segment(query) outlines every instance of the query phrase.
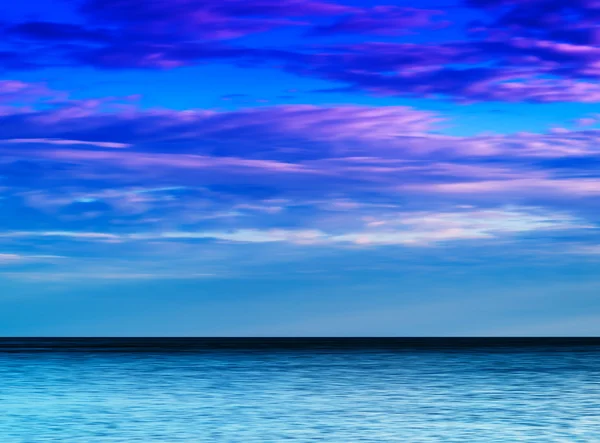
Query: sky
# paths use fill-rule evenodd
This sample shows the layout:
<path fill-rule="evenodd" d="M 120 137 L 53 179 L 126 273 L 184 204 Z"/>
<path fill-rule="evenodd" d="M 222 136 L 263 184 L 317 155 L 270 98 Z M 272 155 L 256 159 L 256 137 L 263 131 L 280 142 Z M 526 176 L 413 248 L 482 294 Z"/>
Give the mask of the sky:
<path fill-rule="evenodd" d="M 598 336 L 600 331 L 600 4 L 599 0 L 424 0 L 416 3 L 405 0 L 36 0 L 2 4 L 0 17 L 0 336 Z"/>

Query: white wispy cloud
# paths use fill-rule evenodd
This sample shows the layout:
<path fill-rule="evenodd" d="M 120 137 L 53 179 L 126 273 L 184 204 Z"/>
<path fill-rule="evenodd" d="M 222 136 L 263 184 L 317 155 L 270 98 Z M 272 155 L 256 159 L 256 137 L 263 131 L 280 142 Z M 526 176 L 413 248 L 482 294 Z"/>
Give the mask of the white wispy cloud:
<path fill-rule="evenodd" d="M 600 256 L 600 244 L 592 244 L 590 245 L 581 245 L 573 246 L 567 249 L 570 252 L 574 254 L 581 255 Z"/>
<path fill-rule="evenodd" d="M 217 274 L 188 272 L 184 273 L 162 272 L 91 272 L 87 271 L 57 272 L 48 272 L 23 271 L 19 272 L 0 272 L 1 277 L 18 280 L 33 281 L 51 281 L 55 282 L 68 281 L 107 281 L 130 280 L 191 280 L 217 277 Z"/>
<path fill-rule="evenodd" d="M 503 180 L 491 180 L 469 181 L 445 183 L 428 183 L 412 185 L 404 187 L 404 189 L 411 189 L 429 191 L 452 194 L 484 194 L 525 192 L 530 193 L 562 194 L 591 195 L 596 195 L 600 194 L 600 181 L 596 178 L 560 178 L 541 177 L 539 178 L 519 178 Z"/>
<path fill-rule="evenodd" d="M 4 232 L 0 232 L 0 238 L 38 237 L 58 237 L 79 239 L 100 240 L 118 240 L 123 237 L 117 234 L 94 232 L 66 231 L 6 231 Z"/>
<path fill-rule="evenodd" d="M 114 142 L 92 141 L 45 138 L 21 138 L 19 139 L 0 139 L 0 143 L 15 144 L 36 144 L 59 145 L 75 145 L 92 146 L 106 148 L 121 149 L 131 147 L 131 144 Z"/>
<path fill-rule="evenodd" d="M 22 260 L 23 257 L 21 255 L 15 254 L 4 253 L 0 253 L 0 263 L 9 263 L 18 261 Z"/>
<path fill-rule="evenodd" d="M 0 253 L 0 264 L 16 264 L 21 263 L 40 262 L 60 260 L 66 258 L 58 255 L 33 255 L 13 253 Z"/>
<path fill-rule="evenodd" d="M 59 237 L 93 241 L 144 241 L 163 240 L 180 241 L 200 239 L 244 243 L 266 243 L 279 242 L 299 244 L 313 244 L 330 245 L 348 243 L 364 245 L 402 245 L 411 246 L 428 245 L 446 241 L 500 238 L 506 236 L 543 231 L 592 229 L 596 226 L 569 214 L 553 212 L 538 208 L 507 207 L 495 209 L 468 209 L 451 212 L 401 212 L 391 213 L 378 219 L 373 217 L 364 217 L 365 228 L 360 230 L 350 229 L 340 226 L 334 232 L 319 228 L 309 229 L 281 229 L 241 228 L 228 231 L 206 230 L 132 232 L 114 233 L 70 231 L 16 231 L 0 233 L 0 237 Z"/>

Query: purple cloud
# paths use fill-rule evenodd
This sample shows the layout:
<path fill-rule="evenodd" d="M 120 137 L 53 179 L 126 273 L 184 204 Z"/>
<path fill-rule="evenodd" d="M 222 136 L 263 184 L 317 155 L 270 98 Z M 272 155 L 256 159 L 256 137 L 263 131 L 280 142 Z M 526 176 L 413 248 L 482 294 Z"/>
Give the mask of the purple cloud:
<path fill-rule="evenodd" d="M 0 133 L 0 174 L 24 186 L 67 186 L 73 180 L 84 186 L 137 184 L 146 186 L 156 178 L 163 187 L 244 186 L 257 186 L 268 194 L 317 196 L 323 188 L 362 200 L 370 191 L 393 199 L 396 194 L 412 200 L 412 193 L 448 195 L 485 195 L 500 202 L 518 195 L 562 197 L 569 193 L 584 197 L 600 194 L 592 160 L 599 157 L 600 130 L 554 131 L 543 134 L 518 134 L 453 137 L 434 132 L 443 119 L 437 115 L 404 107 L 364 107 L 358 106 L 324 107 L 302 105 L 270 107 L 221 112 L 200 110 L 184 111 L 105 108 L 102 102 L 70 101 L 44 111 L 17 111 L 0 117 L 3 129 Z"/>
<path fill-rule="evenodd" d="M 287 69 L 297 74 L 322 78 L 344 84 L 340 89 L 363 90 L 379 95 L 429 97 L 445 97 L 467 102 L 474 101 L 582 102 L 596 103 L 600 100 L 600 84 L 597 80 L 600 74 L 596 65 L 600 52 L 596 47 L 579 47 L 561 43 L 532 40 L 520 40 L 515 38 L 499 42 L 491 41 L 432 44 L 367 43 L 326 48 L 321 51 L 288 60 Z"/>
<path fill-rule="evenodd" d="M 29 83 L 17 80 L 0 80 L 0 103 L 9 103 L 29 101 L 38 101 L 43 97 L 49 97 L 58 96 L 58 94 L 48 89 L 45 85 L 38 83 Z"/>
<path fill-rule="evenodd" d="M 161 150 L 161 144 L 177 142 L 179 152 L 191 152 L 223 156 L 250 155 L 255 158 L 267 158 L 275 153 L 279 158 L 317 158 L 330 155 L 331 149 L 353 150 L 352 142 L 392 141 L 399 135 L 417 135 L 435 127 L 442 119 L 434 114 L 405 107 L 365 107 L 357 106 L 323 107 L 308 105 L 294 105 L 257 108 L 226 112 L 199 110 L 182 111 L 158 110 L 144 111 L 114 106 L 111 112 L 103 112 L 104 107 L 110 111 L 110 102 L 81 101 L 61 103 L 51 110 L 21 112 L 0 117 L 6 124 L 0 132 L 1 139 L 59 139 L 92 142 L 134 144 L 144 149 Z M 254 148 L 250 152 L 248 144 L 252 144 Z"/>
<path fill-rule="evenodd" d="M 5 213 L 10 213 L 0 237 L 3 254 L 26 247 L 27 255 L 72 255 L 89 243 L 99 248 L 125 244 L 141 250 L 152 245 L 197 243 L 215 245 L 243 244 L 325 248 L 413 247 L 510 242 L 556 235 L 573 236 L 584 242 L 594 238 L 597 216 L 594 203 L 599 194 L 600 131 L 587 128 L 540 133 L 484 134 L 462 137 L 439 134 L 447 120 L 441 114 L 400 106 L 336 106 L 290 105 L 219 111 L 202 109 L 182 110 L 141 108 L 126 99 L 112 98 L 93 100 L 45 100 L 45 89 L 41 85 L 7 81 L 3 85 L 7 100 L 0 119 L 0 192 Z M 22 97 L 33 97 L 33 106 L 21 106 Z"/>
<path fill-rule="evenodd" d="M 93 0 L 85 3 L 80 11 L 93 22 L 111 25 L 120 25 L 124 31 L 140 38 L 156 40 L 166 39 L 187 40 L 200 38 L 217 39 L 229 39 L 286 26 L 292 26 L 304 23 L 295 19 L 304 17 L 327 16 L 351 11 L 355 8 L 337 4 L 317 1 L 279 0 L 265 0 L 251 3 L 239 0 L 208 1 L 188 0 L 179 0 L 172 2 L 147 2 L 136 0 L 117 1 L 113 0 Z"/>
<path fill-rule="evenodd" d="M 481 30 L 484 26 L 486 31 L 498 35 L 507 35 L 510 31 L 512 37 L 516 36 L 533 38 L 541 40 L 560 41 L 567 43 L 585 45 L 595 45 L 599 36 L 597 26 L 600 15 L 600 5 L 595 1 L 578 0 L 574 1 L 557 0 L 535 0 L 518 2 L 506 1 L 475 1 L 467 1 L 472 6 L 484 8 L 490 15 L 491 19 L 486 23 L 479 23 Z"/>
<path fill-rule="evenodd" d="M 317 35 L 360 34 L 390 36 L 403 35 L 412 33 L 417 29 L 438 29 L 450 25 L 449 21 L 441 21 L 433 20 L 438 16 L 443 15 L 443 11 L 390 6 L 376 6 L 372 8 L 361 10 L 340 19 L 334 23 L 315 27 L 312 34 Z"/>
<path fill-rule="evenodd" d="M 600 8 L 592 1 L 567 2 L 546 0 L 519 2 L 497 1 L 471 1 L 466 4 L 479 18 L 461 29 L 462 24 L 436 20 L 440 11 L 392 6 L 355 7 L 333 2 L 296 0 L 245 2 L 239 0 L 207 1 L 186 0 L 146 2 L 137 0 L 91 0 L 82 4 L 80 10 L 82 23 L 27 22 L 14 24 L 6 29 L 5 65 L 14 67 L 23 61 L 30 65 L 85 65 L 113 69 L 174 69 L 195 64 L 226 61 L 240 65 L 276 67 L 301 76 L 313 77 L 333 82 L 331 89 L 361 91 L 377 95 L 446 98 L 464 102 L 493 101 L 548 103 L 553 102 L 579 102 L 594 103 L 600 101 L 599 32 Z M 277 29 L 302 29 L 316 38 L 310 45 L 303 42 L 282 50 L 266 44 L 245 45 L 242 37 Z M 451 27 L 454 36 L 469 35 L 456 41 L 428 36 L 427 43 L 383 42 L 369 39 L 364 36 L 394 36 L 426 29 L 430 31 L 443 26 Z M 363 36 L 363 43 L 324 44 L 318 38 L 342 34 Z"/>
<path fill-rule="evenodd" d="M 46 41 L 65 41 L 69 42 L 78 41 L 96 43 L 101 43 L 110 41 L 111 37 L 108 31 L 88 29 L 80 25 L 65 23 L 57 23 L 41 21 L 33 21 L 29 22 L 24 22 L 10 28 L 6 32 L 11 35 L 26 39 Z"/>

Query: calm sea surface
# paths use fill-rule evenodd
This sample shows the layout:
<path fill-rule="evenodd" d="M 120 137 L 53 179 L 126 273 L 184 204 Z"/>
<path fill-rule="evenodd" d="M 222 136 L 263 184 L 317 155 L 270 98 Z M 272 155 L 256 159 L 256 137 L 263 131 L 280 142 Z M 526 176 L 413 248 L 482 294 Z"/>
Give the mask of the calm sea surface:
<path fill-rule="evenodd" d="M 600 340 L 540 341 L 364 340 L 345 341 L 333 340 L 34 340 L 0 339 L 0 442 L 288 442 L 512 442 L 600 442 Z"/>

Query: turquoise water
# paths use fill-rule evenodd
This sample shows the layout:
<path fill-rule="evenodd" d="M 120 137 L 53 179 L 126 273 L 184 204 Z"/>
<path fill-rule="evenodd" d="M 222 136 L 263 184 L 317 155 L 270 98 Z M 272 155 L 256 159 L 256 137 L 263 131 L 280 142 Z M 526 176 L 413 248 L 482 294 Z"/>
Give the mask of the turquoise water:
<path fill-rule="evenodd" d="M 60 349 L 47 343 L 29 344 L 24 349 L 14 345 L 0 354 L 0 441 L 4 443 L 21 442 L 334 442 L 346 443 L 357 442 L 600 442 L 600 346 L 442 346 L 381 346 L 217 347 L 205 345 L 179 348 L 123 346 L 103 343 L 99 348 L 67 345 Z"/>

